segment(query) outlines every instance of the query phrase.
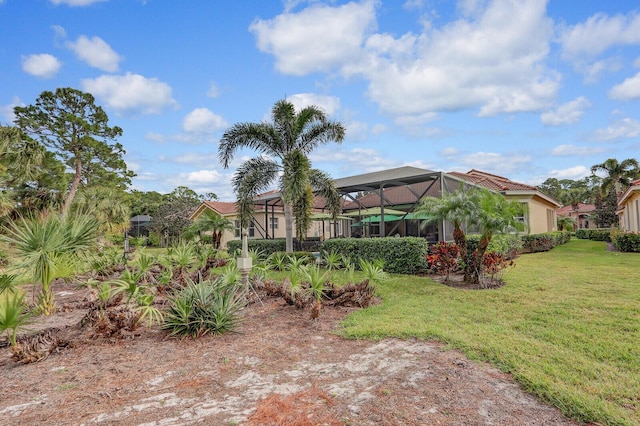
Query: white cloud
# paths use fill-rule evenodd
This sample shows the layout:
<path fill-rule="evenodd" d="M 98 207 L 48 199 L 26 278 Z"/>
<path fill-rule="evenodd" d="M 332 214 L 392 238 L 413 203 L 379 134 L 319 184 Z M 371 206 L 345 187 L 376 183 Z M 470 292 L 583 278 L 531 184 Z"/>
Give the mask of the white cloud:
<path fill-rule="evenodd" d="M 207 92 L 207 96 L 211 98 L 217 98 L 220 94 L 219 88 L 215 82 L 212 82 L 209 87 L 209 88 Z"/>
<path fill-rule="evenodd" d="M 572 124 L 578 122 L 582 117 L 584 115 L 585 109 L 591 106 L 590 102 L 585 97 L 579 97 L 579 98 L 561 105 L 555 111 L 548 111 L 542 114 L 541 115 L 541 120 L 544 125 L 555 126 L 566 124 Z"/>
<path fill-rule="evenodd" d="M 114 72 L 118 71 L 119 63 L 122 59 L 106 42 L 99 37 L 95 36 L 91 38 L 82 35 L 74 42 L 68 41 L 65 45 L 70 49 L 75 52 L 80 59 L 93 67 L 108 72 Z"/>
<path fill-rule="evenodd" d="M 618 15 L 611 17 L 603 13 L 598 13 L 590 17 L 583 23 L 567 27 L 561 33 L 560 40 L 564 57 L 573 60 L 584 58 L 593 58 L 614 46 L 640 44 L 640 14 L 631 11 L 628 15 Z"/>
<path fill-rule="evenodd" d="M 54 33 L 55 37 L 61 39 L 65 39 L 67 36 L 66 30 L 61 26 L 59 25 L 52 25 L 52 27 L 51 27 L 54 31 Z"/>
<path fill-rule="evenodd" d="M 373 135 L 377 136 L 388 131 L 389 130 L 387 126 L 383 124 L 375 124 L 372 129 L 371 132 Z"/>
<path fill-rule="evenodd" d="M 624 118 L 615 122 L 606 128 L 604 129 L 599 129 L 594 132 L 593 137 L 595 140 L 609 142 L 625 138 L 631 138 L 640 137 L 640 122 L 631 118 Z"/>
<path fill-rule="evenodd" d="M 340 109 L 340 102 L 339 98 L 331 96 L 320 95 L 312 93 L 301 93 L 287 97 L 287 101 L 291 102 L 298 111 L 305 107 L 313 105 L 323 110 L 327 116 L 333 115 L 336 111 Z"/>
<path fill-rule="evenodd" d="M 583 75 L 586 83 L 594 83 L 598 81 L 602 75 L 608 72 L 616 72 L 622 69 L 623 65 L 621 59 L 617 57 L 611 57 L 591 63 L 575 63 L 574 65 L 577 71 Z"/>
<path fill-rule="evenodd" d="M 276 68 L 284 74 L 301 75 L 321 71 L 327 71 L 348 61 L 355 56 L 361 55 L 361 45 L 365 35 L 375 26 L 375 0 L 366 0 L 359 3 L 352 2 L 336 7 L 332 7 L 321 4 L 314 4 L 296 14 L 287 11 L 271 20 L 256 19 L 248 29 L 256 35 L 258 48 L 262 51 L 273 54 L 276 59 Z"/>
<path fill-rule="evenodd" d="M 384 33 L 371 33 L 376 27 L 376 7 L 379 3 L 371 1 L 353 2 L 338 7 L 312 6 L 298 13 L 285 13 L 269 21 L 257 21 L 250 27 L 256 35 L 259 49 L 274 55 L 277 69 L 286 74 L 304 75 L 309 73 L 339 71 L 344 77 L 361 76 L 369 83 L 368 94 L 383 110 L 395 115 L 418 115 L 438 111 L 480 107 L 480 116 L 488 116 L 505 112 L 538 111 L 547 107 L 555 96 L 559 86 L 559 76 L 545 66 L 553 31 L 552 21 L 546 15 L 546 2 L 535 0 L 495 0 L 470 2 L 467 8 L 473 7 L 473 13 L 439 28 L 425 26 L 422 33 L 396 36 Z"/>
<path fill-rule="evenodd" d="M 91 5 L 95 3 L 103 2 L 109 0 L 50 0 L 51 4 L 57 5 L 64 4 L 72 7 L 81 6 L 87 6 Z"/>
<path fill-rule="evenodd" d="M 178 180 L 192 184 L 206 184 L 222 182 L 221 181 L 223 177 L 218 171 L 214 170 L 200 170 L 195 172 L 183 173 L 179 174 Z"/>
<path fill-rule="evenodd" d="M 397 124 L 401 126 L 406 127 L 416 126 L 431 122 L 439 119 L 439 114 L 432 112 L 427 112 L 427 113 L 412 115 L 405 115 L 396 117 L 394 121 Z"/>
<path fill-rule="evenodd" d="M 182 164 L 190 164 L 194 165 L 207 164 L 212 164 L 210 163 L 218 164 L 218 158 L 217 154 L 207 154 L 192 152 L 184 153 L 184 154 L 173 157 L 172 160 L 177 163 Z"/>
<path fill-rule="evenodd" d="M 358 121 L 354 120 L 346 124 L 346 133 L 345 140 L 352 141 L 365 142 L 368 140 L 369 134 L 368 136 L 369 127 L 366 122 Z"/>
<path fill-rule="evenodd" d="M 464 166 L 481 170 L 491 173 L 502 174 L 508 174 L 518 170 L 531 163 L 531 157 L 526 155 L 511 153 L 506 154 L 485 152 L 478 152 L 461 156 L 456 158 L 459 163 Z"/>
<path fill-rule="evenodd" d="M 613 87 L 609 92 L 609 97 L 613 99 L 624 100 L 640 99 L 640 72 L 634 76 L 626 79 L 620 84 Z"/>
<path fill-rule="evenodd" d="M 28 56 L 23 56 L 22 61 L 22 69 L 29 74 L 41 78 L 52 78 L 59 70 L 62 64 L 55 56 L 48 54 L 33 54 Z"/>
<path fill-rule="evenodd" d="M 576 166 L 565 169 L 552 170 L 547 173 L 547 177 L 550 178 L 565 179 L 578 180 L 591 175 L 590 169 L 584 166 Z"/>
<path fill-rule="evenodd" d="M 15 96 L 12 100 L 10 104 L 0 106 L 0 114 L 4 119 L 4 124 L 12 124 L 15 118 L 14 109 L 17 106 L 25 106 L 25 104 L 21 101 L 19 97 Z"/>
<path fill-rule="evenodd" d="M 108 106 L 120 113 L 129 112 L 129 113 L 158 114 L 168 107 L 174 107 L 178 104 L 172 97 L 172 90 L 169 85 L 154 78 L 147 78 L 138 74 L 128 73 L 120 76 L 114 75 L 104 75 L 94 79 L 85 79 L 80 82 L 83 90 L 90 92 L 95 96 L 104 100 Z"/>
<path fill-rule="evenodd" d="M 551 154 L 555 156 L 586 156 L 590 155 L 599 154 L 605 151 L 602 147 L 590 147 L 578 146 L 570 144 L 563 144 L 559 145 L 552 149 Z"/>
<path fill-rule="evenodd" d="M 458 155 L 460 151 L 457 148 L 453 147 L 447 147 L 440 152 L 441 155 L 445 157 L 451 157 L 456 156 Z"/>
<path fill-rule="evenodd" d="M 183 120 L 182 127 L 185 132 L 201 134 L 212 133 L 228 127 L 228 123 L 220 116 L 205 108 L 197 108 L 187 114 Z"/>

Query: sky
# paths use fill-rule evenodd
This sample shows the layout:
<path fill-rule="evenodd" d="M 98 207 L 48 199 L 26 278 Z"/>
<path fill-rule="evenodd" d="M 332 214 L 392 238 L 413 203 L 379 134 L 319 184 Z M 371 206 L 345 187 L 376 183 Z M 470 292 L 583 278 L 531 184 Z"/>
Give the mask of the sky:
<path fill-rule="evenodd" d="M 121 127 L 127 167 L 136 173 L 131 189 L 168 193 L 178 186 L 186 186 L 201 194 L 213 192 L 223 201 L 235 200 L 230 181 L 241 162 L 259 154 L 249 150 L 238 151 L 228 170 L 218 162 L 218 143 L 224 131 L 235 123 L 268 121 L 273 103 L 286 98 L 299 108 L 315 104 L 348 129 L 343 143 L 322 145 L 310 155 L 313 166 L 339 178 L 406 165 L 444 172 L 477 169 L 536 186 L 549 178 L 580 179 L 590 174 L 590 166 L 612 159 L 640 158 L 640 3 L 636 0 L 458 0 L 352 0 L 171 1 L 151 0 L 0 0 L 0 124 L 13 124 L 13 107 L 33 104 L 41 92 L 67 86 L 91 93 L 108 114 L 110 125 Z"/>

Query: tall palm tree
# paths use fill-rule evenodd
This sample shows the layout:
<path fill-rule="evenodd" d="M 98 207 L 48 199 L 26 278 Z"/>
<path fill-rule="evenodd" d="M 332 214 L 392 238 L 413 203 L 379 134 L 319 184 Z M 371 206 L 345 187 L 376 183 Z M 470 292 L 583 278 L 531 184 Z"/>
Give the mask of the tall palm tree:
<path fill-rule="evenodd" d="M 605 173 L 601 186 L 601 194 L 606 195 L 612 188 L 619 197 L 625 189 L 630 185 L 632 181 L 640 176 L 640 166 L 637 160 L 633 158 L 626 159 L 621 162 L 614 158 L 610 158 L 603 163 L 592 166 L 590 171 L 594 174 L 601 172 Z"/>
<path fill-rule="evenodd" d="M 344 139 L 345 129 L 341 123 L 328 120 L 324 112 L 316 106 L 308 106 L 296 113 L 293 103 L 281 99 L 273 106 L 271 114 L 272 122 L 250 123 L 237 123 L 225 132 L 219 144 L 219 158 L 224 167 L 228 168 L 237 150 L 244 148 L 252 148 L 262 155 L 245 161 L 236 171 L 232 183 L 238 199 L 237 204 L 242 225 L 247 226 L 253 213 L 255 195 L 268 189 L 277 180 L 285 212 L 286 252 L 293 252 L 293 227 L 294 213 L 299 238 L 303 238 L 310 225 L 310 215 L 313 202 L 313 191 L 323 196 L 334 217 L 339 214 L 340 198 L 329 176 L 313 169 L 307 156 L 318 146 L 333 141 L 339 143 Z"/>

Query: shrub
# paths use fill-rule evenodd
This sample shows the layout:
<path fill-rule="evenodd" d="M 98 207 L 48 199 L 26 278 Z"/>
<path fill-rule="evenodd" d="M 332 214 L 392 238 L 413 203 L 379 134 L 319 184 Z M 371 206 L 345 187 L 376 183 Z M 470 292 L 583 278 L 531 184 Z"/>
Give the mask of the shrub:
<path fill-rule="evenodd" d="M 568 242 L 571 237 L 571 232 L 567 231 L 558 231 L 554 232 L 526 235 L 522 235 L 523 247 L 523 251 L 527 253 L 531 253 L 548 251 L 557 246 Z"/>
<path fill-rule="evenodd" d="M 286 251 L 286 239 L 248 239 L 248 250 L 255 250 L 261 252 L 266 256 L 279 251 Z M 227 249 L 229 253 L 239 252 L 242 247 L 242 240 L 233 240 L 227 242 Z"/>
<path fill-rule="evenodd" d="M 587 239 L 595 241 L 602 241 L 611 242 L 611 232 L 614 229 L 606 228 L 598 228 L 594 229 L 580 229 L 576 231 L 576 238 L 581 239 Z"/>
<path fill-rule="evenodd" d="M 239 313 L 245 304 L 238 282 L 230 283 L 226 280 L 219 279 L 215 281 L 201 281 L 197 283 L 192 282 L 174 296 L 169 298 L 170 306 L 165 318 L 163 329 L 170 330 L 170 336 L 191 337 L 198 337 L 209 333 L 218 334 L 235 330 L 239 322 Z"/>
<path fill-rule="evenodd" d="M 425 239 L 416 237 L 387 237 L 385 238 L 338 238 L 326 240 L 321 247 L 322 251 L 339 253 L 350 262 L 356 265 L 362 260 L 370 261 L 383 260 L 384 268 L 387 272 L 411 274 L 427 270 L 426 256 L 428 251 L 428 244 Z"/>
<path fill-rule="evenodd" d="M 518 256 L 521 252 L 523 248 L 523 243 L 520 235 L 514 234 L 494 234 L 487 249 L 487 253 L 498 253 L 504 256 L 505 259 L 512 259 Z M 466 236 L 468 254 L 472 254 L 477 247 L 481 236 L 478 234 L 473 234 Z"/>
<path fill-rule="evenodd" d="M 458 261 L 459 251 L 457 245 L 454 243 L 448 243 L 443 241 L 434 245 L 430 246 L 428 255 L 427 256 L 427 260 L 430 270 L 445 277 L 445 281 L 449 279 L 449 275 L 458 268 Z"/>
<path fill-rule="evenodd" d="M 637 253 L 640 252 L 640 234 L 631 232 L 617 231 L 612 231 L 610 235 L 613 244 L 616 249 L 622 252 L 633 252 Z"/>

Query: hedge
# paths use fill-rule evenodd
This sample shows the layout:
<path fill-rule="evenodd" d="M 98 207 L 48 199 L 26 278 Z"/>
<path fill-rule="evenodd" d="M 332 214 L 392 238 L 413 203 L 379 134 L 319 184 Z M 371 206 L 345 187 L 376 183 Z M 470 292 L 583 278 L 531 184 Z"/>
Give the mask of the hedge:
<path fill-rule="evenodd" d="M 607 228 L 598 228 L 594 229 L 580 229 L 576 231 L 576 238 L 581 239 L 586 239 L 596 241 L 602 241 L 611 242 L 611 233 L 615 229 Z"/>
<path fill-rule="evenodd" d="M 266 257 L 275 252 L 286 251 L 286 239 L 279 238 L 281 239 L 248 239 L 248 249 L 260 252 Z M 242 247 L 242 240 L 232 240 L 227 242 L 227 249 L 229 253 L 233 253 L 236 251 L 241 251 Z"/>
<path fill-rule="evenodd" d="M 523 246 L 522 241 L 520 236 L 516 234 L 494 234 L 487 249 L 487 252 L 492 253 L 497 253 L 503 255 L 507 259 L 512 259 L 516 257 L 521 253 Z M 477 248 L 481 235 L 479 234 L 471 234 L 466 236 L 467 248 L 468 253 L 471 254 Z"/>
<path fill-rule="evenodd" d="M 327 252 L 334 252 L 347 257 L 357 265 L 360 259 L 371 261 L 375 261 L 380 259 L 384 261 L 384 270 L 391 273 L 413 274 L 424 271 L 428 268 L 426 257 L 428 250 L 428 244 L 425 239 L 416 237 L 387 237 L 383 238 L 335 238 L 327 240 L 322 244 L 321 249 Z"/>
<path fill-rule="evenodd" d="M 525 235 L 521 236 L 523 244 L 523 253 L 531 253 L 548 251 L 557 246 L 568 242 L 571 238 L 571 232 L 567 231 L 558 231 L 556 232 L 552 232 L 537 234 Z"/>
<path fill-rule="evenodd" d="M 625 252 L 631 252 L 640 253 L 640 234 L 631 232 L 617 231 L 612 231 L 610 235 L 611 235 L 611 239 L 614 246 L 618 251 Z"/>

